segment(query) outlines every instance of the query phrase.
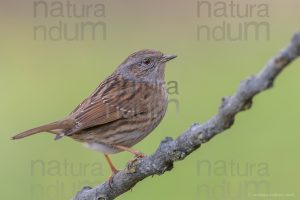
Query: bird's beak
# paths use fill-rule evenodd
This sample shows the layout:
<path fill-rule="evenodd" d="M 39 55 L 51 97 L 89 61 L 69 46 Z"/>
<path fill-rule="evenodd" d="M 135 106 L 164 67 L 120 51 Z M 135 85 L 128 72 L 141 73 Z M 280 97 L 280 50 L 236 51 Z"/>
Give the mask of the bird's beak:
<path fill-rule="evenodd" d="M 173 59 L 177 57 L 177 55 L 165 54 L 164 56 L 163 54 L 161 61 L 164 63 Z"/>

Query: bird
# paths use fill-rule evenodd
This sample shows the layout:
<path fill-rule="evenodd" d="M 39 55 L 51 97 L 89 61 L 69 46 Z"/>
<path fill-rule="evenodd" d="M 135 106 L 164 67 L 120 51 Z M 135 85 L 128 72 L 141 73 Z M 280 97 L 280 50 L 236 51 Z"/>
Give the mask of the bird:
<path fill-rule="evenodd" d="M 165 83 L 165 64 L 178 56 L 171 54 L 164 54 L 158 50 L 144 49 L 130 55 L 118 66 L 114 72 L 99 84 L 99 86 L 68 115 L 63 119 L 27 130 L 12 137 L 13 140 L 24 138 L 42 132 L 47 132 L 55 135 L 55 141 L 65 137 L 69 137 L 77 141 L 82 143 L 90 149 L 103 153 L 113 174 L 118 172 L 117 168 L 114 166 L 109 156 L 123 151 L 127 151 L 135 155 L 135 157 L 142 157 L 145 155 L 139 151 L 132 149 L 133 146 L 142 140 L 154 130 L 162 120 L 166 112 L 168 103 L 168 95 Z"/>

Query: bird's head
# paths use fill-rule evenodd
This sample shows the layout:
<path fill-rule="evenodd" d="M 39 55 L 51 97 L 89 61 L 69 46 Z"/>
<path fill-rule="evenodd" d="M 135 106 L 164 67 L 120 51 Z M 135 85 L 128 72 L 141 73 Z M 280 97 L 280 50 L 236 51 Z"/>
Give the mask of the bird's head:
<path fill-rule="evenodd" d="M 146 49 L 148 50 L 142 50 L 134 53 L 129 56 L 119 67 L 117 71 L 125 78 L 131 79 L 136 81 L 153 82 L 161 82 L 164 80 L 164 76 L 165 66 L 166 62 L 177 57 L 178 56 L 174 55 L 164 54 L 159 51 L 154 50 L 150 50 Z"/>

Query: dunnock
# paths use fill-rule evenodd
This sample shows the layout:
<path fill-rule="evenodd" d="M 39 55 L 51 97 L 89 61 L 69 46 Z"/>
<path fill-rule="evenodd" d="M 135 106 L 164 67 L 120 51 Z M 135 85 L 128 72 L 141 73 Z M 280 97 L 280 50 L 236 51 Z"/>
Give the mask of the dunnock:
<path fill-rule="evenodd" d="M 130 148 L 146 137 L 161 121 L 165 114 L 168 102 L 168 97 L 164 83 L 164 79 L 165 63 L 170 60 L 176 57 L 175 55 L 166 55 L 154 50 L 141 50 L 131 55 L 107 78 L 101 83 L 91 95 L 87 98 L 71 113 L 65 118 L 61 120 L 34 128 L 16 135 L 11 139 L 18 139 L 42 132 L 48 132 L 56 134 L 55 140 L 59 139 L 65 135 L 85 144 L 90 148 L 104 153 L 113 173 L 118 172 L 107 155 L 123 151 L 128 151 L 138 156 L 142 157 L 144 155 L 139 152 Z"/>

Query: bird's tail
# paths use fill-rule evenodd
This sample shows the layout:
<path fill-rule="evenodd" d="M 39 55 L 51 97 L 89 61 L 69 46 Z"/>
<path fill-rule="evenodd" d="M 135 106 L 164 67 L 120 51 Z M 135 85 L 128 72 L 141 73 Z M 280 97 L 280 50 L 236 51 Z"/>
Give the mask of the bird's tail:
<path fill-rule="evenodd" d="M 19 139 L 36 134 L 42 132 L 47 132 L 58 129 L 67 129 L 72 127 L 73 122 L 69 120 L 61 120 L 63 121 L 58 121 L 51 123 L 40 126 L 23 132 L 16 135 L 12 137 L 13 140 L 18 139 Z"/>

